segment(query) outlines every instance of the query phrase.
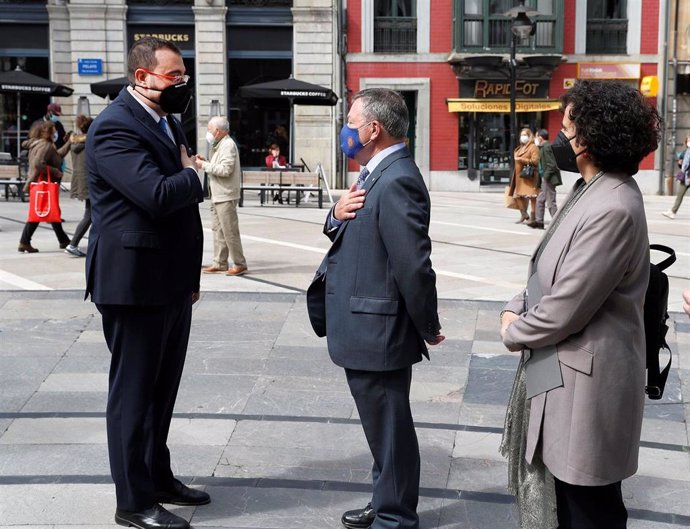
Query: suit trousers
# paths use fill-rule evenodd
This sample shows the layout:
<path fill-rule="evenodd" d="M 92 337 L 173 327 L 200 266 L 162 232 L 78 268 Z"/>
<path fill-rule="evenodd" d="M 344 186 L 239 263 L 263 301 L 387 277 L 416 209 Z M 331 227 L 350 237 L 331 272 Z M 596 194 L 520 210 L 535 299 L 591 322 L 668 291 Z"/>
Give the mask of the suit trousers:
<path fill-rule="evenodd" d="M 365 435 L 374 460 L 372 469 L 373 485 L 372 506 L 377 514 L 372 529 L 419 529 L 419 518 L 416 511 L 419 493 L 420 465 L 420 454 L 409 401 L 412 367 L 397 370 L 379 372 L 345 369 L 348 385 L 355 401 Z"/>
<path fill-rule="evenodd" d="M 230 257 L 235 265 L 241 267 L 246 267 L 247 265 L 243 250 L 240 236 L 237 212 L 238 200 L 231 200 L 226 202 L 212 203 L 210 209 L 212 216 L 212 228 L 214 236 L 214 258 L 213 263 L 217 268 L 224 269 L 228 269 L 228 257 Z"/>
<path fill-rule="evenodd" d="M 558 529 L 625 529 L 627 524 L 627 511 L 623 502 L 620 481 L 604 486 L 579 486 L 566 483 L 555 478 L 555 483 L 557 507 Z"/>
<path fill-rule="evenodd" d="M 541 189 L 537 198 L 536 216 L 535 221 L 544 223 L 545 213 L 545 205 L 548 209 L 552 219 L 557 212 L 556 193 L 556 189 L 551 183 L 544 179 L 542 179 Z"/>
<path fill-rule="evenodd" d="M 169 490 L 174 479 L 170 466 L 170 455 L 167 443 L 169 428 L 185 359 L 191 323 L 191 294 L 164 306 L 96 305 L 102 316 L 104 336 L 111 354 L 108 400 L 106 414 L 108 445 L 111 473 L 116 489 L 117 508 L 126 511 L 141 511 L 154 506 L 154 492 Z"/>

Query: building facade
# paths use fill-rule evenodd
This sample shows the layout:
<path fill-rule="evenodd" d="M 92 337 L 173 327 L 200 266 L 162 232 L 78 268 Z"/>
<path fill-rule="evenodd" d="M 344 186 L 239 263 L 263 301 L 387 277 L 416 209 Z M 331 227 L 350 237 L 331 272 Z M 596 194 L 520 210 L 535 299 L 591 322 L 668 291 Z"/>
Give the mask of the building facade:
<path fill-rule="evenodd" d="M 505 183 L 510 175 L 510 82 L 511 20 L 505 14 L 518 0 L 207 0 L 0 0 L 0 72 L 20 68 L 74 88 L 72 97 L 55 99 L 64 107 L 63 124 L 71 130 L 76 113 L 87 100 L 94 116 L 109 102 L 91 93 L 91 83 L 124 76 L 127 48 L 144 34 L 170 39 L 180 47 L 195 90 L 194 105 L 182 118 L 187 136 L 199 153 L 205 153 L 204 129 L 211 114 L 227 114 L 245 166 L 262 165 L 268 139 L 274 128 L 294 123 L 295 163 L 322 164 L 330 184 L 343 188 L 360 171 L 338 150 L 338 134 L 352 94 L 364 88 L 383 86 L 400 90 L 409 105 L 411 122 L 407 141 L 430 189 L 474 191 Z M 577 79 L 619 79 L 638 87 L 644 76 L 658 76 L 660 89 L 652 99 L 666 118 L 664 148 L 644 160 L 637 180 L 647 194 L 667 190 L 663 177 L 675 173 L 674 159 L 690 129 L 690 5 L 683 0 L 525 0 L 525 6 L 536 11 L 534 34 L 516 42 L 516 103 L 518 127 L 547 128 L 553 139 L 561 126 L 557 98 Z M 240 86 L 290 77 L 331 88 L 341 99 L 336 107 L 295 106 L 292 114 L 287 100 L 242 98 L 238 92 Z M 0 150 L 16 152 L 16 96 L 0 93 Z M 20 123 L 23 135 L 51 99 L 37 95 L 22 99 Z M 84 71 L 79 64 L 94 60 L 101 69 Z"/>
<path fill-rule="evenodd" d="M 291 110 L 287 99 L 251 99 L 240 97 L 237 90 L 244 85 L 293 77 L 330 88 L 339 95 L 341 70 L 336 57 L 338 13 L 331 0 L 0 0 L 0 71 L 8 71 L 18 66 L 27 71 L 73 88 L 75 93 L 70 98 L 56 98 L 63 111 L 62 123 L 70 130 L 77 112 L 88 108 L 91 115 L 97 115 L 109 101 L 92 94 L 91 83 L 125 77 L 127 51 L 133 42 L 146 35 L 154 35 L 173 42 L 181 49 L 186 68 L 194 88 L 194 103 L 181 118 L 188 139 L 199 153 L 206 154 L 205 131 L 209 116 L 216 114 L 227 115 L 231 124 L 231 133 L 239 145 L 243 166 L 263 166 L 267 142 L 277 126 L 290 130 Z M 333 178 L 337 150 L 335 125 L 340 107 L 295 107 L 294 118 L 295 165 L 304 161 L 311 169 L 321 162 L 328 177 Z M 0 132 L 5 148 L 11 153 L 16 124 L 16 95 L 0 93 Z M 23 136 L 33 121 L 41 117 L 50 99 L 45 96 L 22 97 L 20 122 Z"/>
<path fill-rule="evenodd" d="M 510 83 L 511 19 L 504 14 L 517 3 L 512 0 L 433 0 L 414 0 L 347 0 L 347 52 L 346 92 L 350 94 L 366 87 L 387 86 L 401 90 L 406 97 L 411 114 L 410 146 L 431 190 L 483 190 L 508 181 L 510 174 Z M 533 35 L 516 42 L 516 91 L 517 127 L 546 128 L 554 139 L 560 128 L 559 96 L 577 79 L 618 79 L 638 87 L 643 77 L 660 75 L 658 64 L 663 63 L 664 23 L 668 14 L 661 0 L 527 0 L 524 6 L 539 13 L 531 17 L 535 23 Z M 660 187 L 660 156 L 657 152 L 644 160 L 637 178 L 645 193 L 655 193 Z M 355 177 L 356 167 L 349 166 L 349 180 Z M 652 99 L 658 105 L 661 96 Z M 568 175 L 565 183 L 576 176 Z"/>

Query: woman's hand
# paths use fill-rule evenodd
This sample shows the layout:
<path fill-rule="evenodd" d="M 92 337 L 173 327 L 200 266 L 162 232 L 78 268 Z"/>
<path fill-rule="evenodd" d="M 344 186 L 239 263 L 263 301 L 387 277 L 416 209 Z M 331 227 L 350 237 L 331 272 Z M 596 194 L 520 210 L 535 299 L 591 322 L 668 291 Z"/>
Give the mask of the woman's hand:
<path fill-rule="evenodd" d="M 505 338 L 505 334 L 509 326 L 515 321 L 519 319 L 519 315 L 513 312 L 509 311 L 503 311 L 501 318 L 501 327 L 500 332 L 502 340 Z"/>

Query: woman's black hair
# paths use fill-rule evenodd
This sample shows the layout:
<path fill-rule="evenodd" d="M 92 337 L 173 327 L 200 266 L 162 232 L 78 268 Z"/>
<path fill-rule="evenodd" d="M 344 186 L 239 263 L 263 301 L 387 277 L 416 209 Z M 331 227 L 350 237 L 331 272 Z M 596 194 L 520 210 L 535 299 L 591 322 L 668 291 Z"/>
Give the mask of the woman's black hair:
<path fill-rule="evenodd" d="M 577 81 L 573 88 L 560 97 L 563 111 L 570 105 L 568 116 L 575 126 L 577 142 L 586 148 L 587 154 L 599 169 L 608 172 L 623 172 L 630 175 L 636 174 L 639 169 L 639 164 L 646 155 L 657 149 L 660 139 L 661 119 L 655 107 L 647 101 L 639 91 L 632 87 L 623 83 L 614 81 L 585 81 Z"/>

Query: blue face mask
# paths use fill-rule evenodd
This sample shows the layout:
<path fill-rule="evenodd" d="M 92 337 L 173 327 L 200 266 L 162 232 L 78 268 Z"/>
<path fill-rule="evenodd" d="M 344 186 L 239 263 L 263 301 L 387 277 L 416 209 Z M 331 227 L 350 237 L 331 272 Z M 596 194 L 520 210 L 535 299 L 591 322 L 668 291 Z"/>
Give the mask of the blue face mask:
<path fill-rule="evenodd" d="M 345 124 L 342 128 L 340 134 L 340 145 L 341 149 L 349 158 L 353 158 L 367 145 L 372 141 L 370 139 L 366 144 L 362 144 L 359 138 L 359 130 L 372 123 L 370 122 L 358 128 L 353 128 Z"/>
<path fill-rule="evenodd" d="M 53 143 L 56 143 L 58 139 L 58 134 L 56 130 L 53 134 Z"/>
<path fill-rule="evenodd" d="M 50 116 L 50 121 L 54 123 L 59 121 L 59 116 L 52 114 Z"/>

